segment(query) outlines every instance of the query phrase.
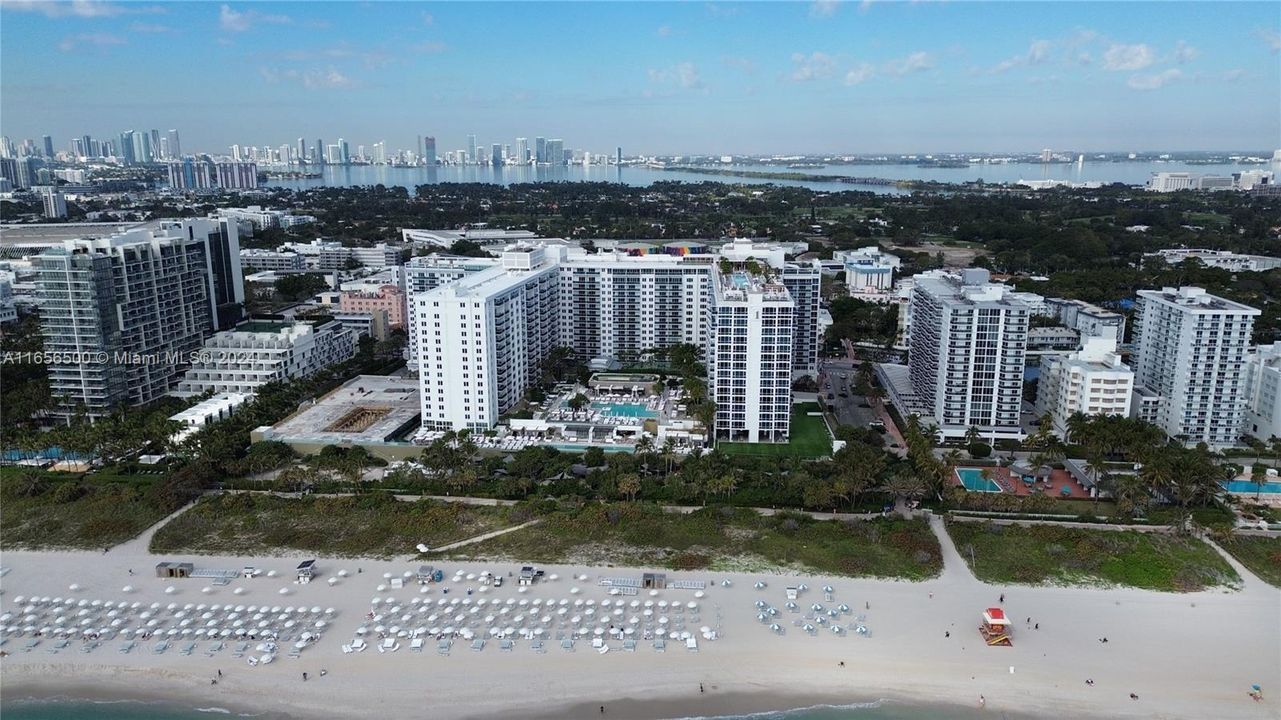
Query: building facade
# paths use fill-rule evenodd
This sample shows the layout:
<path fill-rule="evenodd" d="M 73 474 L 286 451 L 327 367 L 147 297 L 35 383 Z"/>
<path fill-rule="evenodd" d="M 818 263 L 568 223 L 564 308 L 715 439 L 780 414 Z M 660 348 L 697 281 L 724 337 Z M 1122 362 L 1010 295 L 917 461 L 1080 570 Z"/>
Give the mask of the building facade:
<path fill-rule="evenodd" d="M 269 382 L 307 376 L 325 368 L 351 359 L 355 355 L 357 338 L 353 332 L 333 319 L 322 323 L 252 320 L 232 330 L 218 333 L 207 340 L 173 393 L 180 396 L 198 395 L 206 392 L 254 394 L 263 385 Z"/>
<path fill-rule="evenodd" d="M 1236 446 L 1243 423 L 1246 355 L 1255 318 L 1260 310 L 1212 295 L 1195 286 L 1139 291 L 1133 327 L 1135 384 L 1140 393 L 1161 398 L 1156 411 L 1156 423 L 1170 436 L 1192 446 L 1203 441 L 1213 449 Z"/>
<path fill-rule="evenodd" d="M 967 269 L 958 276 L 917 277 L 912 297 L 909 367 L 911 388 L 945 438 L 962 437 L 973 426 L 985 437 L 1019 439 L 1025 436 L 1020 427 L 1023 373 L 1031 311 L 1023 302 L 1012 297 L 1008 287 L 990 282 L 990 276 L 985 270 Z"/>
<path fill-rule="evenodd" d="M 406 294 L 396 285 L 384 285 L 374 292 L 364 292 L 358 291 L 341 293 L 339 300 L 339 311 L 346 313 L 368 313 L 381 312 L 386 314 L 390 329 L 399 329 L 405 327 L 406 317 Z"/>
<path fill-rule="evenodd" d="M 1036 412 L 1039 417 L 1049 416 L 1053 432 L 1061 438 L 1068 437 L 1068 421 L 1077 411 L 1087 416 L 1110 415 L 1130 417 L 1131 400 L 1134 384 L 1134 373 L 1122 362 L 1113 337 L 1082 337 L 1080 350 L 1069 354 L 1045 356 L 1042 360 L 1037 389 Z"/>
<path fill-rule="evenodd" d="M 1243 433 L 1268 443 L 1272 438 L 1281 438 L 1281 341 L 1270 345 L 1256 346 L 1248 354 L 1245 369 L 1245 419 L 1243 425 Z"/>

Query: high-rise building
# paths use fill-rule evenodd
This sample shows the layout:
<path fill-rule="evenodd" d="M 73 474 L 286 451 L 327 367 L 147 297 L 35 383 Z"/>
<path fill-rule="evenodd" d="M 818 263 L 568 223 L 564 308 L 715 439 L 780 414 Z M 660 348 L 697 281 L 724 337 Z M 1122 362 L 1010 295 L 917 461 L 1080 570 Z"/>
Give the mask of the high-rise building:
<path fill-rule="evenodd" d="M 1275 342 L 1270 345 L 1255 346 L 1248 355 L 1245 367 L 1245 411 L 1242 433 L 1266 442 L 1274 438 L 1281 438 L 1281 342 Z"/>
<path fill-rule="evenodd" d="M 623 161 L 623 152 L 621 146 L 616 147 L 616 159 L 615 157 L 616 164 L 621 165 Z"/>
<path fill-rule="evenodd" d="M 718 267 L 712 271 L 712 287 L 707 317 L 708 330 L 704 356 L 707 362 L 709 395 L 716 404 L 715 435 L 718 439 L 742 442 L 786 442 L 790 431 L 792 359 L 794 319 L 794 301 L 785 286 L 774 277 L 772 271 L 741 262 L 726 272 Z"/>
<path fill-rule="evenodd" d="M 161 147 L 159 130 L 153 128 L 149 133 L 151 156 L 151 161 L 155 161 L 159 159 L 160 148 Z"/>
<path fill-rule="evenodd" d="M 296 152 L 298 164 L 302 165 L 307 163 L 307 156 L 306 143 L 304 137 L 298 137 L 296 141 Z"/>
<path fill-rule="evenodd" d="M 313 162 L 322 165 L 326 164 L 329 158 L 327 151 L 327 147 L 324 143 L 322 138 L 316 140 Z"/>
<path fill-rule="evenodd" d="M 167 135 L 168 139 L 169 155 L 169 159 L 180 159 L 182 155 L 179 136 L 179 132 L 175 129 L 169 129 Z"/>
<path fill-rule="evenodd" d="M 1255 308 L 1209 294 L 1197 286 L 1139 291 L 1133 325 L 1135 387 L 1136 403 L 1145 404 L 1142 398 L 1155 398 L 1155 422 L 1170 437 L 1192 446 L 1203 441 L 1214 450 L 1237 445 L 1245 411 L 1246 372 L 1244 368 L 1254 320 L 1262 312 Z"/>
<path fill-rule="evenodd" d="M 470 133 L 467 137 L 467 161 L 471 163 L 476 163 L 480 160 L 477 155 L 477 146 L 476 135 Z"/>
<path fill-rule="evenodd" d="M 75 138 L 72 142 L 72 151 L 76 157 L 89 157 L 89 151 L 84 144 L 82 138 Z"/>
<path fill-rule="evenodd" d="M 726 425 L 726 435 L 762 441 L 787 438 L 792 374 L 814 374 L 819 332 L 799 325 L 817 320 L 819 266 L 785 262 L 782 247 L 742 240 L 716 250 L 686 242 L 661 246 L 636 243 L 597 255 L 562 246 L 511 246 L 499 260 L 484 258 L 416 258 L 405 267 L 410 301 L 410 339 L 422 385 L 424 424 L 437 429 L 486 428 L 520 396 L 537 375 L 529 373 L 553 346 L 570 347 L 579 358 L 637 359 L 649 349 L 687 343 L 706 349 L 713 334 L 713 278 L 723 258 L 751 280 L 752 290 L 737 298 L 737 284 L 720 294 L 726 317 L 720 326 L 732 342 L 720 357 L 727 401 L 746 393 L 747 384 L 736 390 L 749 362 L 756 376 L 750 382 L 754 398 L 750 424 Z M 477 328 L 475 316 L 491 294 L 504 299 L 493 312 L 517 312 L 534 321 L 505 323 L 500 331 L 475 343 L 467 333 L 489 327 L 486 312 Z M 732 324 L 741 318 L 756 324 L 750 341 L 770 350 L 750 361 L 737 356 L 746 353 Z M 800 316 L 790 282 L 813 311 Z M 786 393 L 784 418 L 778 419 L 779 387 Z M 554 288 L 549 292 L 543 284 L 542 271 L 551 271 Z M 486 380 L 483 391 L 497 397 L 478 397 L 478 374 Z M 730 409 L 726 420 L 740 421 L 739 411 Z M 530 291 L 530 275 L 537 275 L 538 291 Z M 518 305 L 506 301 L 520 287 Z M 768 323 L 756 312 L 770 307 Z"/>
<path fill-rule="evenodd" d="M 1020 423 L 1024 364 L 1031 311 L 1025 303 L 1012 295 L 1010 287 L 991 283 L 988 271 L 980 269 L 966 269 L 958 276 L 917 277 L 911 298 L 911 323 L 909 365 L 911 387 L 921 406 L 928 409 L 929 421 L 937 425 L 944 438 L 963 437 L 972 426 L 988 439 L 1023 439 Z"/>
<path fill-rule="evenodd" d="M 494 143 L 491 145 L 490 164 L 494 166 L 501 166 L 503 163 L 502 145 L 498 143 Z"/>
<path fill-rule="evenodd" d="M 429 166 L 435 166 L 438 161 L 436 145 L 436 140 L 434 136 L 424 136 L 423 156 L 425 164 Z"/>
<path fill-rule="evenodd" d="M 41 324 L 45 350 L 64 361 L 48 365 L 50 393 L 58 400 L 60 416 L 71 416 L 82 410 L 91 417 L 102 417 L 118 406 L 147 403 L 165 394 L 179 378 L 191 354 L 215 328 L 214 272 L 210 263 L 208 240 L 202 232 L 186 231 L 189 224 L 214 222 L 207 220 L 189 220 L 154 229 L 139 228 L 108 238 L 66 241 L 36 257 L 37 295 L 41 301 Z M 79 362 L 86 353 L 96 361 Z"/>
<path fill-rule="evenodd" d="M 341 164 L 350 166 L 351 160 L 349 145 L 344 139 L 339 138 L 338 144 L 340 148 Z"/>
<path fill-rule="evenodd" d="M 67 208 L 64 194 L 53 187 L 45 187 L 41 193 L 44 217 L 52 219 L 63 218 L 67 216 Z"/>
<path fill-rule="evenodd" d="M 139 161 L 135 154 L 134 131 L 129 130 L 121 133 L 120 138 L 120 157 L 126 165 L 131 165 L 135 164 Z"/>
<path fill-rule="evenodd" d="M 386 164 L 386 156 L 385 141 L 379 141 L 373 145 L 373 154 L 372 161 L 376 164 Z"/>
<path fill-rule="evenodd" d="M 42 136 L 43 153 L 46 158 L 52 159 L 54 155 L 52 136 L 46 134 Z"/>
<path fill-rule="evenodd" d="M 565 156 L 563 143 L 563 139 L 551 139 L 546 141 L 545 151 L 546 153 L 546 160 L 549 164 L 556 165 L 565 165 Z"/>
<path fill-rule="evenodd" d="M 1042 356 L 1037 386 L 1036 411 L 1038 417 L 1049 416 L 1051 425 L 1049 429 L 1061 438 L 1068 438 L 1068 420 L 1078 412 L 1088 416 L 1112 415 L 1126 417 L 1130 412 L 1134 381 L 1134 374 L 1128 366 L 1122 363 L 1115 338 L 1108 336 L 1082 336 L 1080 349 L 1073 353 Z"/>
<path fill-rule="evenodd" d="M 546 153 L 546 139 L 543 137 L 535 137 L 535 161 L 540 164 L 547 162 Z"/>
<path fill-rule="evenodd" d="M 527 138 L 523 137 L 518 137 L 516 140 L 516 148 L 515 161 L 519 164 L 525 164 L 529 162 L 529 151 Z"/>

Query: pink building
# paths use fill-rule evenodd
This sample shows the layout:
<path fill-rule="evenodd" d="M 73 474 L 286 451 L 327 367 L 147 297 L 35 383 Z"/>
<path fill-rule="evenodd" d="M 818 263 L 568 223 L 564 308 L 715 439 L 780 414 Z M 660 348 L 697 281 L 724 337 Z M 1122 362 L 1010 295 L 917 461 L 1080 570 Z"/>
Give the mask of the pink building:
<path fill-rule="evenodd" d="M 376 292 L 342 292 L 339 299 L 339 307 L 342 312 L 362 312 L 385 311 L 390 329 L 404 328 L 405 324 L 406 308 L 406 299 L 404 294 L 396 285 L 384 285 Z"/>

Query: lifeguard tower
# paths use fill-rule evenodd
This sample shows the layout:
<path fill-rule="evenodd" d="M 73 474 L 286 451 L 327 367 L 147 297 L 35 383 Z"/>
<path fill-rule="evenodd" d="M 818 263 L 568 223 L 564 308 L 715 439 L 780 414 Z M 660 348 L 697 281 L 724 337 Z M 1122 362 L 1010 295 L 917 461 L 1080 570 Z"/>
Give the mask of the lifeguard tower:
<path fill-rule="evenodd" d="M 1012 646 L 1011 629 L 1011 624 L 1002 608 L 988 608 L 983 613 L 983 622 L 979 630 L 988 646 Z"/>

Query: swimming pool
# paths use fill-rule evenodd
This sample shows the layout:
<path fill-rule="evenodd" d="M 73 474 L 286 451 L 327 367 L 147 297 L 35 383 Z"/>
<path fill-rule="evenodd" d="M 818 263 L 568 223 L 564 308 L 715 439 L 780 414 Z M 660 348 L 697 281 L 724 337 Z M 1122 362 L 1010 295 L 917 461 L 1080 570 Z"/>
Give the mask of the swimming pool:
<path fill-rule="evenodd" d="M 605 415 L 619 417 L 642 418 L 652 418 L 657 417 L 657 412 L 649 409 L 645 405 L 634 403 L 592 402 L 593 409 Z"/>
<path fill-rule="evenodd" d="M 572 444 L 566 443 L 564 444 L 553 444 L 548 446 L 564 452 L 579 454 L 584 452 L 591 447 L 600 447 L 605 453 L 630 453 L 634 452 L 633 447 L 628 445 L 604 445 Z"/>
<path fill-rule="evenodd" d="M 965 488 L 969 491 L 995 493 L 1003 492 L 1003 489 L 993 480 L 982 477 L 983 470 L 979 468 L 956 468 L 955 473 Z"/>
<path fill-rule="evenodd" d="M 1263 494 L 1281 494 L 1281 482 L 1265 482 L 1262 487 L 1251 481 L 1241 480 L 1225 481 L 1223 485 L 1226 491 L 1237 493 L 1245 493 L 1252 494 L 1261 492 Z"/>

